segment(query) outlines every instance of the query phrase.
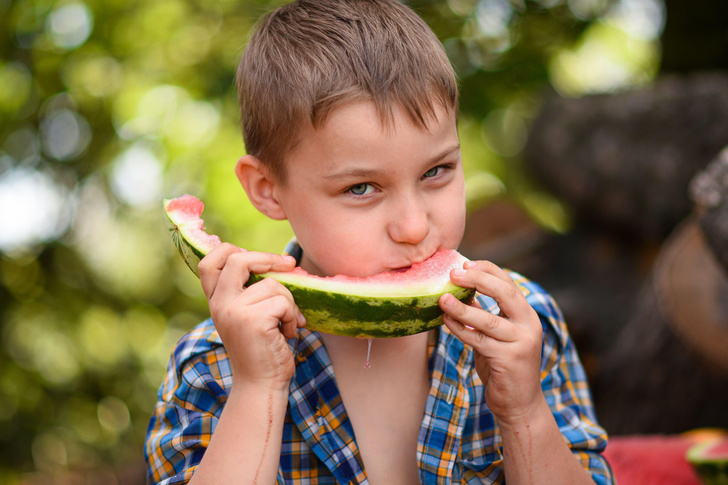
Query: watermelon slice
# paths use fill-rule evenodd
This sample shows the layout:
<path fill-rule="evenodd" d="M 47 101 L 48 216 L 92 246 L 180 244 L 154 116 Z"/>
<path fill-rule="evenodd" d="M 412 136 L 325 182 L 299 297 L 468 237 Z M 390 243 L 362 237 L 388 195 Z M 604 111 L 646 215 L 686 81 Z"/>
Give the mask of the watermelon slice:
<path fill-rule="evenodd" d="M 250 284 L 267 277 L 274 277 L 290 290 L 299 308 L 307 320 L 307 328 L 320 332 L 364 338 L 380 338 L 404 336 L 426 331 L 442 324 L 442 312 L 437 301 L 443 293 L 451 293 L 461 301 L 471 302 L 475 291 L 454 285 L 449 278 L 450 269 L 460 268 L 467 259 L 454 250 L 443 249 L 425 261 L 414 264 L 405 271 L 383 273 L 364 278 L 343 276 L 321 277 L 311 275 L 299 267 L 289 272 L 272 272 L 251 275 Z M 187 265 L 199 277 L 197 266 L 204 255 L 221 243 L 219 237 L 205 233 L 201 214 L 205 205 L 198 199 L 188 194 L 177 198 L 164 200 L 164 209 L 174 242 Z"/>
<path fill-rule="evenodd" d="M 700 477 L 702 482 L 706 485 L 728 485 L 728 437 L 724 437 L 719 440 L 713 440 L 698 444 L 688 450 L 686 457 Z"/>
<path fill-rule="evenodd" d="M 695 442 L 691 439 L 683 436 L 667 435 L 634 435 L 630 436 L 610 436 L 609 443 L 603 454 L 611 466 L 618 485 L 701 485 L 695 472 L 685 458 L 685 453 Z"/>

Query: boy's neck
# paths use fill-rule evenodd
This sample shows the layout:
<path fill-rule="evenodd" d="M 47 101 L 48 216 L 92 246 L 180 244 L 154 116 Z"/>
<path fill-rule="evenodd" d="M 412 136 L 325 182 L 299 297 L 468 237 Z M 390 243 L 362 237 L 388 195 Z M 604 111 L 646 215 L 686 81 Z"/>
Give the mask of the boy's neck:
<path fill-rule="evenodd" d="M 405 371 L 409 369 L 421 369 L 423 362 L 426 366 L 427 356 L 427 348 L 430 337 L 434 335 L 433 331 L 403 337 L 380 339 L 372 339 L 371 350 L 369 357 L 371 365 L 370 369 L 363 369 L 367 358 L 368 339 L 333 335 L 321 333 L 322 338 L 335 370 L 342 367 L 353 368 L 360 367 L 365 371 L 369 371 L 373 374 L 377 373 L 375 369 L 400 369 Z"/>

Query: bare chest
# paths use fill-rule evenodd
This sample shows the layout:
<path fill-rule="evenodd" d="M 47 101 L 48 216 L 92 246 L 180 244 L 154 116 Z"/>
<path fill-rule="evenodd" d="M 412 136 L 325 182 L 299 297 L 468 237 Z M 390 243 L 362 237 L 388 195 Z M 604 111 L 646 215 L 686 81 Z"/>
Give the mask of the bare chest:
<path fill-rule="evenodd" d="M 426 375 L 414 379 L 390 379 L 381 384 L 363 382 L 359 385 L 347 380 L 340 390 L 350 420 L 354 429 L 357 444 L 361 454 L 370 484 L 375 485 L 392 483 L 403 484 L 419 484 L 418 466 L 416 457 L 417 441 L 429 388 L 429 382 Z"/>

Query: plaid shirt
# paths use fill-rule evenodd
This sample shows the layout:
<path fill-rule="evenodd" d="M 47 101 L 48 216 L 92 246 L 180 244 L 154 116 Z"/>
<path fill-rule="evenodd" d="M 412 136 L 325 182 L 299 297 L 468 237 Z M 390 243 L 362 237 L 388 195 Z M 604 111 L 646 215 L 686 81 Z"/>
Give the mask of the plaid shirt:
<path fill-rule="evenodd" d="M 484 387 L 474 367 L 473 351 L 442 326 L 433 332 L 429 352 L 430 389 L 418 438 L 417 455 L 421 484 L 483 484 L 504 483 L 500 432 L 484 399 Z M 183 337 L 174 349 L 148 430 L 145 451 L 149 483 L 176 484 L 189 481 L 211 438 L 231 388 L 232 379 L 228 356 L 211 320 L 207 320 Z M 284 426 L 277 484 L 368 484 L 354 433 L 334 378 L 332 365 L 321 338 L 317 333 L 302 329 L 290 343 L 295 352 L 296 370 L 290 384 L 289 401 Z M 544 331 L 541 370 L 542 389 L 562 434 L 577 458 L 598 484 L 614 484 L 611 468 L 601 454 L 607 443 L 606 432 L 597 424 L 586 377 L 559 310 L 549 295 L 537 285 L 512 272 L 514 279 L 540 317 Z M 498 313 L 497 304 L 491 298 L 479 295 L 480 304 L 490 312 Z"/>

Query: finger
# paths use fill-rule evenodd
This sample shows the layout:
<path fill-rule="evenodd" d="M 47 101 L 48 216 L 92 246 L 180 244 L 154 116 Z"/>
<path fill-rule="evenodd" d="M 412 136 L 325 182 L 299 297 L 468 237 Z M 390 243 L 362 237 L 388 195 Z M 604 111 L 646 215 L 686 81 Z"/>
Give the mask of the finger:
<path fill-rule="evenodd" d="M 258 259 L 252 259 L 248 269 L 250 273 L 262 274 L 271 271 L 285 272 L 294 269 L 296 264 L 296 260 L 293 256 L 268 253 L 254 253 L 252 252 L 248 254 L 265 255 L 266 257 Z"/>
<path fill-rule="evenodd" d="M 254 305 L 275 296 L 282 296 L 286 298 L 291 306 L 295 309 L 297 324 L 300 327 L 304 326 L 306 321 L 304 316 L 296 304 L 293 296 L 288 288 L 273 278 L 266 278 L 249 286 L 239 299 L 241 305 Z"/>
<path fill-rule="evenodd" d="M 501 341 L 493 338 L 478 330 L 468 326 L 446 314 L 443 317 L 443 321 L 450 331 L 464 343 L 476 350 L 476 355 L 489 355 L 493 354 L 492 345 Z"/>
<path fill-rule="evenodd" d="M 286 339 L 294 338 L 302 315 L 296 306 L 288 299 L 283 295 L 276 295 L 252 306 L 251 309 L 255 308 L 257 314 L 265 315 L 269 315 L 276 326 Z"/>
<path fill-rule="evenodd" d="M 484 260 L 472 260 L 464 262 L 463 269 L 475 269 L 490 274 L 507 283 L 511 283 L 513 280 L 509 274 L 499 266 L 490 261 Z"/>
<path fill-rule="evenodd" d="M 210 298 L 224 301 L 231 298 L 235 298 L 243 289 L 249 278 L 251 272 L 262 273 L 269 271 L 289 271 L 295 267 L 295 261 L 292 257 L 269 253 L 251 252 L 231 253 L 219 275 L 216 288 Z"/>
<path fill-rule="evenodd" d="M 230 255 L 240 252 L 245 252 L 246 250 L 233 245 L 229 243 L 223 243 L 212 249 L 199 263 L 198 268 L 200 276 L 201 284 L 203 291 L 209 300 L 215 291 L 221 271 L 225 266 Z"/>
<path fill-rule="evenodd" d="M 503 341 L 516 341 L 517 335 L 513 323 L 509 321 L 482 309 L 461 302 L 451 294 L 445 294 L 440 299 L 440 306 L 447 316 L 464 327 L 462 331 L 468 334 L 472 332 L 481 333 L 496 340 Z"/>
<path fill-rule="evenodd" d="M 452 270 L 450 276 L 453 283 L 463 287 L 474 288 L 480 293 L 493 298 L 508 319 L 519 321 L 525 320 L 531 315 L 533 311 L 522 292 L 511 278 L 506 275 L 507 281 L 496 275 L 490 272 L 485 272 L 475 268 L 470 269 Z"/>

